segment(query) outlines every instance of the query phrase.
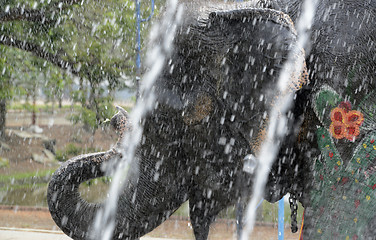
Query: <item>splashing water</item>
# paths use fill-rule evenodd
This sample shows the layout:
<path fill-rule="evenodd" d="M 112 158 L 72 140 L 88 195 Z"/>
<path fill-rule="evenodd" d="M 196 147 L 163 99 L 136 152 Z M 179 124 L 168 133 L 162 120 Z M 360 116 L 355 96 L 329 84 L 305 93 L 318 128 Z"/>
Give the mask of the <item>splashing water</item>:
<path fill-rule="evenodd" d="M 303 68 L 303 62 L 297 64 L 294 60 L 294 54 L 290 52 L 288 59 L 284 66 L 278 82 L 278 89 L 281 94 L 279 95 L 282 104 L 276 105 L 271 109 L 270 120 L 266 139 L 262 145 L 259 157 L 263 161 L 259 161 L 253 189 L 253 195 L 247 206 L 245 221 L 246 224 L 241 236 L 241 240 L 246 240 L 254 227 L 257 204 L 263 196 L 263 194 L 269 173 L 272 165 L 279 151 L 279 146 L 276 142 L 276 140 L 283 138 L 285 134 L 287 119 L 282 113 L 286 113 L 290 110 L 294 96 L 293 94 L 283 94 L 288 88 L 291 72 L 300 72 Z M 297 28 L 297 33 L 298 37 L 297 42 L 297 47 L 304 49 L 306 46 L 309 39 L 309 31 L 313 22 L 317 4 L 317 0 L 307 0 L 303 2 L 302 13 L 298 21 Z"/>
<path fill-rule="evenodd" d="M 165 62 L 172 50 L 172 44 L 178 24 L 182 15 L 182 8 L 178 6 L 178 0 L 169 0 L 167 4 L 166 14 L 160 23 L 153 28 L 151 32 L 151 40 L 157 40 L 161 42 L 148 53 L 148 60 L 147 64 L 151 68 L 144 76 L 140 91 L 142 96 L 137 102 L 130 115 L 130 121 L 132 124 L 132 130 L 126 134 L 121 144 L 122 158 L 119 162 L 109 191 L 109 195 L 102 209 L 98 211 L 94 222 L 93 231 L 91 235 L 91 239 L 108 240 L 112 238 L 113 231 L 115 227 L 115 217 L 117 209 L 117 201 L 127 179 L 129 167 L 131 163 L 138 160 L 135 156 L 136 150 L 141 138 L 143 129 L 141 124 L 141 120 L 154 106 L 155 98 L 153 92 L 152 87 L 162 70 Z M 163 35 L 159 33 L 164 33 Z"/>

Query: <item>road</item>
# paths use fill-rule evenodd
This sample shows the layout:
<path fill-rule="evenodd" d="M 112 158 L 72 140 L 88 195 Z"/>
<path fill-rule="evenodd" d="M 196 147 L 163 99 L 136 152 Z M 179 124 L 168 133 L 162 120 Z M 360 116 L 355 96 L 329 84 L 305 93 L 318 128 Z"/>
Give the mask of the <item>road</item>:
<path fill-rule="evenodd" d="M 3 240 L 71 240 L 71 238 L 70 238 L 60 231 L 51 231 L 36 229 L 31 229 L 9 228 L 1 228 L 0 226 L 0 239 Z M 179 240 L 177 239 L 156 238 L 146 237 L 142 237 L 141 240 Z"/>

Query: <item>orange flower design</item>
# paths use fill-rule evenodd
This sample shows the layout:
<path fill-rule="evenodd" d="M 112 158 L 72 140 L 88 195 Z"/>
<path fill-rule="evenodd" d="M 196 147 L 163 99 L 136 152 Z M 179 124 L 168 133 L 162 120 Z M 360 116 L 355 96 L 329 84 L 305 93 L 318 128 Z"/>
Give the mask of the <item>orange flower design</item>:
<path fill-rule="evenodd" d="M 364 120 L 363 114 L 360 112 L 355 110 L 351 110 L 351 106 L 349 102 L 342 102 L 339 106 L 331 110 L 330 117 L 332 122 L 329 128 L 330 132 L 333 137 L 337 139 L 341 139 L 345 138 L 353 142 L 360 133 L 359 127 L 360 127 Z"/>

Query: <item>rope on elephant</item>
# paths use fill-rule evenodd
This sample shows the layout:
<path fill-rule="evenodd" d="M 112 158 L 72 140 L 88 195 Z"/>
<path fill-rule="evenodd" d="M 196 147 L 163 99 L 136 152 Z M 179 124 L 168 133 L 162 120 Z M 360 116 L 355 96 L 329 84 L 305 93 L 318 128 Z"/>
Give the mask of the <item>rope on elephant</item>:
<path fill-rule="evenodd" d="M 303 211 L 302 222 L 300 230 L 299 239 L 299 240 L 303 240 L 303 233 L 302 235 L 303 231 L 304 221 L 304 217 L 305 211 Z"/>
<path fill-rule="evenodd" d="M 292 233 L 296 233 L 298 231 L 297 222 L 297 212 L 298 208 L 297 201 L 295 194 L 290 194 L 289 201 L 291 212 L 291 229 Z"/>

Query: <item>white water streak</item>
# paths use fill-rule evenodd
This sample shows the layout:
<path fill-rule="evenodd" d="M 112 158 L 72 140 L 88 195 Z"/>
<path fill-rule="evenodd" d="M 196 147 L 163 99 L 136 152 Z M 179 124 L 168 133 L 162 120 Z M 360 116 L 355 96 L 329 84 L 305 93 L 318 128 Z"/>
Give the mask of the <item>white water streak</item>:
<path fill-rule="evenodd" d="M 286 113 L 291 107 L 294 95 L 292 94 L 283 94 L 288 89 L 291 73 L 291 71 L 301 70 L 303 66 L 303 61 L 300 65 L 295 63 L 294 58 L 295 54 L 289 54 L 288 59 L 282 71 L 278 84 L 278 89 L 281 94 L 279 99 L 281 104 L 274 106 L 271 111 L 267 135 L 265 140 L 262 145 L 259 157 L 259 165 L 254 183 L 253 195 L 247 206 L 245 223 L 246 223 L 241 236 L 241 240 L 247 240 L 249 235 L 253 229 L 255 221 L 257 204 L 263 196 L 263 194 L 267 181 L 271 167 L 278 154 L 279 148 L 279 144 L 274 141 L 281 137 L 283 137 L 285 126 L 287 119 L 280 119 L 282 118 L 287 118 L 278 113 Z M 297 42 L 297 48 L 304 48 L 309 40 L 310 32 L 316 10 L 317 0 L 307 0 L 303 2 L 302 13 L 298 21 L 297 28 L 298 37 Z"/>
<path fill-rule="evenodd" d="M 155 82 L 162 70 L 166 59 L 172 50 L 172 44 L 178 24 L 182 15 L 182 8 L 178 6 L 177 0 L 169 0 L 167 11 L 163 19 L 160 24 L 154 27 L 151 33 L 152 38 L 158 37 L 162 40 L 160 45 L 154 47 L 152 51 L 148 53 L 148 59 L 150 60 L 146 63 L 150 66 L 150 70 L 144 75 L 140 91 L 142 96 L 137 102 L 130 115 L 130 121 L 133 127 L 131 132 L 126 134 L 122 146 L 122 153 L 123 157 L 120 162 L 113 179 L 109 192 L 109 196 L 104 205 L 103 209 L 99 210 L 94 222 L 92 238 L 102 240 L 108 240 L 112 239 L 113 232 L 115 228 L 115 219 L 118 199 L 123 189 L 128 176 L 128 170 L 130 166 L 135 166 L 138 160 L 135 156 L 136 150 L 141 138 L 143 129 L 141 121 L 152 108 L 154 108 L 155 98 L 152 89 Z M 166 34 L 161 36 L 160 32 L 164 32 Z"/>

